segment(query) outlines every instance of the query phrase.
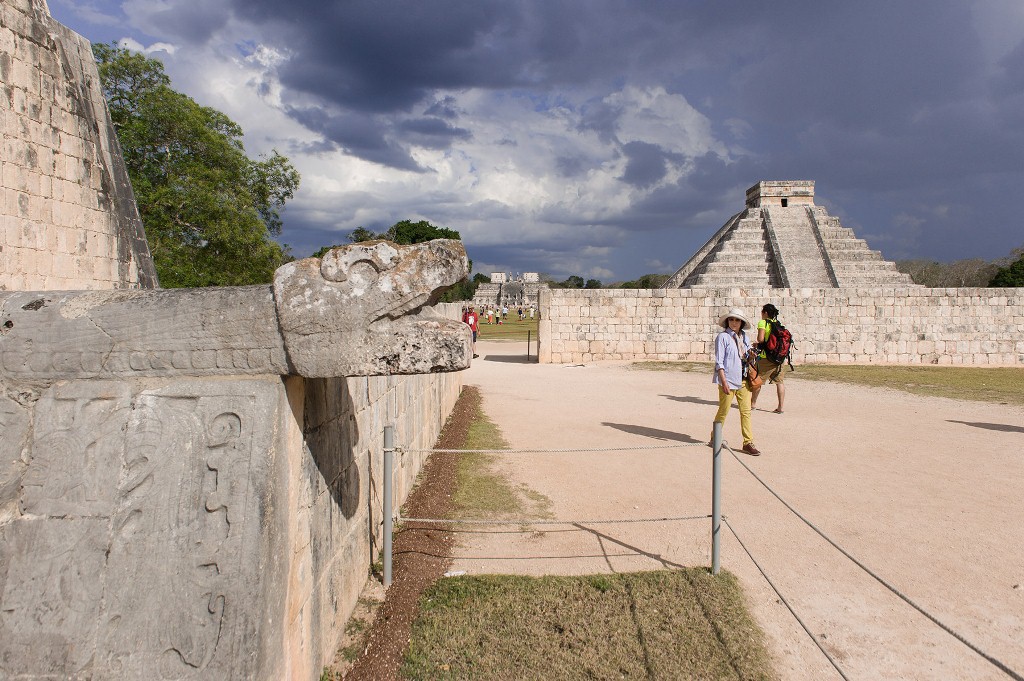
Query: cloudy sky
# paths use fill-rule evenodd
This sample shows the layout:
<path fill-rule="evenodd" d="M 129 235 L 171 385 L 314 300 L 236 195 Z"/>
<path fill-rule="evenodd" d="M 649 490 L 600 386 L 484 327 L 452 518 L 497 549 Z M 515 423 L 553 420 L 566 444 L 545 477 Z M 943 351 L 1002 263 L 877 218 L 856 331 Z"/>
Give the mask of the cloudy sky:
<path fill-rule="evenodd" d="M 677 270 L 732 214 L 742 210 L 745 189 L 761 179 L 814 179 L 818 201 L 888 259 L 995 259 L 1024 244 L 1024 210 L 1016 201 L 1024 192 L 1024 3 L 1019 0 L 900 0 L 745 2 L 730 0 L 201 0 L 48 0 L 52 16 L 94 42 L 117 41 L 163 61 L 174 87 L 242 124 L 251 156 L 275 149 L 289 157 L 302 174 L 302 187 L 285 212 L 283 239 L 301 257 L 324 245 L 343 242 L 356 226 L 381 231 L 400 219 L 424 220 L 460 231 L 476 271 L 538 271 L 562 279 L 570 273 L 611 282 Z"/>

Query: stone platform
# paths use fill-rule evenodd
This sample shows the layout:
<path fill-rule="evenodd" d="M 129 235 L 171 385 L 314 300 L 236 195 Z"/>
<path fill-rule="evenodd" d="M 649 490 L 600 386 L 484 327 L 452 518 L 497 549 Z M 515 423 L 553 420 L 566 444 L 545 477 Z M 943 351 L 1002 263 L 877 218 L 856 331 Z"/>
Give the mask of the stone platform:
<path fill-rule="evenodd" d="M 884 260 L 878 251 L 874 251 L 822 207 L 813 204 L 814 183 L 810 181 L 761 182 L 748 189 L 746 210 L 735 215 L 665 283 L 665 288 L 857 288 L 891 286 L 914 286 L 908 275 L 898 272 L 894 263 Z"/>

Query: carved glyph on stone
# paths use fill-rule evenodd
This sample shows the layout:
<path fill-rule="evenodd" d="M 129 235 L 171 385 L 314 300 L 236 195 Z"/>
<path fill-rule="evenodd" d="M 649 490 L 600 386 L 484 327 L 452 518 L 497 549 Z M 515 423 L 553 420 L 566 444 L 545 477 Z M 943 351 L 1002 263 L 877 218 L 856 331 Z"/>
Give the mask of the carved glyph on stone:
<path fill-rule="evenodd" d="M 274 421 L 280 385 L 274 379 L 224 381 L 183 381 L 134 394 L 126 383 L 76 381 L 45 390 L 37 405 L 39 428 L 22 494 L 23 517 L 0 526 L 0 678 L 43 668 L 62 678 L 92 674 L 94 678 L 253 678 L 260 662 L 247 651 L 264 649 L 261 643 L 278 624 L 264 623 L 264 608 L 272 609 L 284 595 L 268 590 L 277 566 L 285 559 L 277 543 L 284 532 L 271 512 L 282 484 Z"/>
<path fill-rule="evenodd" d="M 468 366 L 470 355 L 468 326 L 442 317 L 429 309 L 446 289 L 468 275 L 468 261 L 460 241 L 436 240 L 410 246 L 401 246 L 383 241 L 364 243 L 330 250 L 321 261 L 313 258 L 286 264 L 276 272 L 273 286 L 275 305 L 290 359 L 298 374 L 308 377 L 429 373 Z"/>
<path fill-rule="evenodd" d="M 142 376 L 298 374 L 307 377 L 404 374 L 459 370 L 470 365 L 470 334 L 465 324 L 439 316 L 430 308 L 444 291 L 468 274 L 468 261 L 460 241 L 438 240 L 409 246 L 380 242 L 335 248 L 322 259 L 311 258 L 287 264 L 276 272 L 273 285 L 229 288 L 100 292 L 0 292 L 0 377 L 27 380 Z"/>

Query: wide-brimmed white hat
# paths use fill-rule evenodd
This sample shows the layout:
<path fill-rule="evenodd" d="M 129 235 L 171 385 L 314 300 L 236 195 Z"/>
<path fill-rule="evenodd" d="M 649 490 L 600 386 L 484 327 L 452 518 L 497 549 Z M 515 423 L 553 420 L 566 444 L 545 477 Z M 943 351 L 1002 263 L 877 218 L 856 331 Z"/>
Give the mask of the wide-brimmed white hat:
<path fill-rule="evenodd" d="M 737 308 L 732 308 L 726 313 L 720 316 L 717 323 L 724 328 L 728 328 L 727 319 L 732 318 L 736 318 L 742 321 L 743 323 L 741 330 L 750 326 L 750 323 L 744 312 Z"/>

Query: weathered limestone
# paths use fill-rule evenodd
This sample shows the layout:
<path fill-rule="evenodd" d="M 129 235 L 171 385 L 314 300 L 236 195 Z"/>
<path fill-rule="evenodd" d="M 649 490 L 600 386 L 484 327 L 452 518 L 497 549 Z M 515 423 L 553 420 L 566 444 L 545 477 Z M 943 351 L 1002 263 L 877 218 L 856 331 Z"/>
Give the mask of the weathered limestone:
<path fill-rule="evenodd" d="M 466 275 L 469 264 L 458 241 L 402 247 L 382 242 L 341 249 L 281 268 L 271 286 L 192 290 L 151 290 L 157 283 L 88 42 L 51 20 L 44 0 L 6 0 L 0 4 L 0 286 L 0 679 L 316 679 L 330 658 L 380 548 L 384 424 L 394 425 L 399 443 L 414 449 L 430 448 L 454 405 L 470 355 L 468 328 L 459 321 L 459 306 L 433 304 L 440 292 Z M 392 501 L 400 506 L 413 485 L 426 455 L 407 453 L 396 461 Z"/>
<path fill-rule="evenodd" d="M 470 333 L 450 305 L 443 314 L 425 307 L 468 272 L 468 260 L 459 241 L 440 241 L 408 247 L 382 242 L 334 249 L 323 258 L 289 263 L 277 272 L 273 286 L 191 290 L 0 293 L 0 629 L 0 678 L 161 679 L 314 679 L 329 659 L 379 547 L 383 425 L 393 423 L 402 442 L 421 449 L 431 446 L 459 394 L 460 370 L 470 362 Z M 425 456 L 411 456 L 400 460 L 393 491 L 399 505 L 409 492 Z"/>
<path fill-rule="evenodd" d="M 0 3 L 0 128 L 4 150 L 0 160 L 0 290 L 150 288 L 156 286 L 156 275 L 114 129 L 110 123 L 89 42 L 51 19 L 44 0 L 19 0 Z"/>
<path fill-rule="evenodd" d="M 286 375 L 317 377 L 422 373 L 467 368 L 470 360 L 470 335 L 466 325 L 435 315 L 428 306 L 439 293 L 466 275 L 469 266 L 461 241 L 441 240 L 405 247 L 384 242 L 333 249 L 321 260 L 312 258 L 287 264 L 277 271 L 273 286 L 119 292 L 34 292 L 0 293 L 0 375 L 14 379 L 97 378 L 141 376 Z"/>
<path fill-rule="evenodd" d="M 274 276 L 274 299 L 291 362 L 302 376 L 324 376 L 426 373 L 469 367 L 471 334 L 463 323 L 433 315 L 429 308 L 444 290 L 469 274 L 468 261 L 460 240 L 436 240 L 422 244 L 399 246 L 381 241 L 335 249 L 325 255 L 321 264 L 313 258 L 284 265 Z"/>
<path fill-rule="evenodd" d="M 821 207 L 814 205 L 814 181 L 762 181 L 747 190 L 745 210 L 734 216 L 666 282 L 665 288 L 773 287 L 778 288 L 846 288 L 876 286 L 914 286 L 908 275 L 898 272 L 894 264 L 883 260 L 879 252 L 869 250 L 864 241 L 854 237 L 852 230 L 843 227 Z"/>
<path fill-rule="evenodd" d="M 762 305 L 771 302 L 781 310 L 780 317 L 795 336 L 794 363 L 919 364 L 999 366 L 1024 366 L 1024 289 L 935 289 L 903 287 L 789 289 L 749 288 L 630 290 L 586 290 L 554 289 L 541 294 L 539 362 L 574 363 L 602 360 L 672 360 L 709 361 L 717 329 L 716 320 L 724 309 L 738 307 L 757 320 Z"/>

